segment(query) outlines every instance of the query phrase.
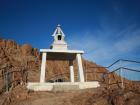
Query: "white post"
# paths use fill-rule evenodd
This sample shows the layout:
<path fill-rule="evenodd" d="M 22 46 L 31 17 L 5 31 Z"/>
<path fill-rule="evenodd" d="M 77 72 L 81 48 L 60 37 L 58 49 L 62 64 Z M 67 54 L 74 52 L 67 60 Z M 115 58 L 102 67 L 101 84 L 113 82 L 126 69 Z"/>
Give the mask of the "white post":
<path fill-rule="evenodd" d="M 45 81 L 45 74 L 46 62 L 46 58 L 47 54 L 48 53 L 44 52 L 42 54 L 42 59 L 41 68 L 40 79 L 40 83 L 44 83 Z"/>
<path fill-rule="evenodd" d="M 73 61 L 69 61 L 70 71 L 70 82 L 74 82 L 74 72 L 73 65 Z"/>
<path fill-rule="evenodd" d="M 120 70 L 121 70 L 121 75 L 120 73 L 121 77 L 121 81 L 122 89 L 124 89 L 124 85 L 123 81 L 124 83 L 123 79 L 123 75 L 122 66 Z"/>
<path fill-rule="evenodd" d="M 82 63 L 81 54 L 77 54 L 76 56 L 78 64 L 78 75 L 79 73 L 78 77 L 79 75 L 79 80 L 80 82 L 84 82 L 84 76 Z"/>
<path fill-rule="evenodd" d="M 122 89 L 124 89 L 124 84 L 123 77 L 124 79 L 123 75 L 123 73 L 122 69 L 123 71 L 122 64 L 122 60 L 120 60 L 120 70 L 121 82 Z"/>

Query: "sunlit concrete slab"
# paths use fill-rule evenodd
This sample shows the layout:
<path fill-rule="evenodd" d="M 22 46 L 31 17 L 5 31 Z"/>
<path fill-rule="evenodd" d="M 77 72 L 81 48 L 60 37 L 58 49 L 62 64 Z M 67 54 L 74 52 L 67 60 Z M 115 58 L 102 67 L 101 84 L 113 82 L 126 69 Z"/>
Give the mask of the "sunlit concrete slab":
<path fill-rule="evenodd" d="M 65 82 L 59 83 L 61 82 L 55 83 L 31 83 L 31 82 L 27 84 L 27 88 L 30 90 L 35 91 L 61 91 L 76 90 L 83 89 L 96 88 L 100 86 L 99 82 L 97 81 L 93 81 L 95 82 L 73 82 L 75 83 L 69 82 Z"/>
<path fill-rule="evenodd" d="M 85 51 L 77 50 L 62 50 L 50 49 L 40 49 L 40 52 L 44 52 L 57 53 L 76 53 L 83 54 L 84 52 Z"/>

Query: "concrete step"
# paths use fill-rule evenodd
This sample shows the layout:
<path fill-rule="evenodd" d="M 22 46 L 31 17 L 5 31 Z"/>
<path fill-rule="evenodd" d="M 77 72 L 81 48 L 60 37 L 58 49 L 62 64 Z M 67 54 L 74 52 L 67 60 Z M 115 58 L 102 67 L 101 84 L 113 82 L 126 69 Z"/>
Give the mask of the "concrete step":
<path fill-rule="evenodd" d="M 54 85 L 52 91 L 65 91 L 78 90 L 80 89 L 79 86 L 80 85 Z"/>

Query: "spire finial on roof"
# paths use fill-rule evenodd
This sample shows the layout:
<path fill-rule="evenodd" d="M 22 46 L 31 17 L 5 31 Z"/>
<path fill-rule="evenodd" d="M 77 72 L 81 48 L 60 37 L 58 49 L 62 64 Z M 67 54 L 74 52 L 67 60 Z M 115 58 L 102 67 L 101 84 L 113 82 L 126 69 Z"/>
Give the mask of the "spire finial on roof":
<path fill-rule="evenodd" d="M 62 25 L 58 24 L 57 27 L 60 27 Z"/>
<path fill-rule="evenodd" d="M 65 36 L 60 26 L 62 25 L 58 24 L 55 31 L 54 32 L 52 36 L 54 36 L 58 34 L 62 34 L 60 35 Z"/>

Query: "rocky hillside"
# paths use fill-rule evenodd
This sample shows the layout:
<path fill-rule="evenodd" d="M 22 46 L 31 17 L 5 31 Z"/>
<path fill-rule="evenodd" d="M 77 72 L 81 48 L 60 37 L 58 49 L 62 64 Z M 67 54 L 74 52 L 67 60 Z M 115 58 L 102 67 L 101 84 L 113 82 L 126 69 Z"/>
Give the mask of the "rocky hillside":
<path fill-rule="evenodd" d="M 116 89 L 112 88 L 108 88 L 108 77 L 104 74 L 107 74 L 108 71 L 104 68 L 100 68 L 100 66 L 93 62 L 88 61 L 83 58 L 83 60 L 82 58 L 85 75 L 85 77 L 86 81 L 95 80 L 96 80 L 100 81 L 101 87 L 96 89 L 92 89 L 81 91 L 68 92 L 64 93 L 56 92 L 52 93 L 44 92 L 31 92 L 26 89 L 26 83 L 29 82 L 33 81 L 35 82 L 39 81 L 40 69 L 41 60 L 41 56 L 38 50 L 39 49 L 34 48 L 30 45 L 29 44 L 19 45 L 14 41 L 12 40 L 8 40 L 0 39 L 0 94 L 1 92 L 0 99 L 0 105 L 57 105 L 111 105 L 140 105 L 139 96 L 140 98 L 140 86 L 138 83 L 135 87 L 135 83 L 130 85 L 129 83 L 128 87 L 130 87 L 124 90 L 120 90 L 119 85 L 120 76 L 119 78 L 116 74 L 111 74 L 109 80 L 110 78 L 110 82 L 114 83 L 114 81 L 117 81 L 118 85 L 115 85 Z M 51 82 L 56 81 L 60 79 L 63 81 L 69 81 L 69 65 L 68 61 L 59 60 L 47 60 L 46 68 L 46 81 Z M 75 76 L 75 80 L 77 80 L 77 72 L 76 59 L 74 62 L 74 67 L 76 75 Z M 7 91 L 10 91 L 6 94 L 3 94 Z"/>
<path fill-rule="evenodd" d="M 30 45 L 29 44 L 19 45 L 14 41 L 12 40 L 6 40 L 0 39 L 0 73 L 1 77 L 5 75 L 3 74 L 6 74 L 6 72 L 10 72 L 9 77 L 11 81 L 9 82 L 17 81 L 21 83 L 29 81 L 35 81 L 35 82 L 39 81 L 40 68 L 41 60 L 41 56 L 38 50 L 39 49 L 34 48 Z M 62 77 L 63 81 L 69 81 L 69 62 L 67 61 L 59 60 L 47 60 L 46 68 L 46 81 L 54 81 L 60 78 L 61 79 L 60 77 Z M 83 72 L 88 72 L 85 77 L 86 77 L 86 81 L 87 80 L 101 79 L 99 75 L 100 74 L 96 74 L 96 78 L 92 75 L 96 72 L 103 73 L 107 72 L 107 70 L 103 68 L 99 68 L 95 70 L 91 67 L 95 67 L 99 66 L 94 63 L 83 59 L 83 66 L 85 71 Z M 75 80 L 77 80 L 77 67 L 76 60 L 74 60 L 75 77 Z M 2 78 L 1 79 L 1 84 L 4 82 Z"/>
<path fill-rule="evenodd" d="M 2 83 L 4 84 L 3 78 L 7 78 L 3 76 L 7 75 L 5 74 L 7 73 L 10 82 L 14 82 L 16 81 L 15 85 L 16 84 L 18 84 L 20 82 L 24 82 L 26 81 L 21 79 L 23 79 L 22 76 L 24 76 L 25 70 L 27 71 L 27 67 L 29 70 L 30 66 L 32 69 L 37 69 L 39 66 L 39 64 L 35 64 L 35 61 L 38 61 L 39 57 L 39 54 L 37 49 L 31 47 L 31 45 L 27 44 L 21 46 L 16 43 L 15 41 L 11 40 L 4 40 L 0 39 L 0 73 L 1 79 L 0 77 L 1 85 L 2 86 L 3 86 Z"/>

